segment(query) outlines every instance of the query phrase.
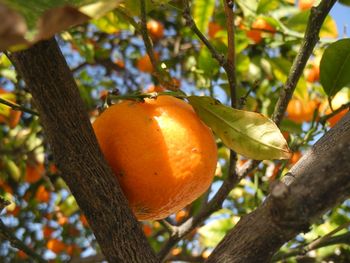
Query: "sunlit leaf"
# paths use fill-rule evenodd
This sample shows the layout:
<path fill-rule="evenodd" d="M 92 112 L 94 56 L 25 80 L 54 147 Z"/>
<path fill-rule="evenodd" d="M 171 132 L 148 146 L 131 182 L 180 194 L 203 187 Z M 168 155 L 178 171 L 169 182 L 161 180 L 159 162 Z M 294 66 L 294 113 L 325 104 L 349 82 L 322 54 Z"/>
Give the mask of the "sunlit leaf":
<path fill-rule="evenodd" d="M 288 28 L 302 33 L 305 32 L 309 17 L 310 13 L 309 9 L 306 11 L 300 12 L 292 16 L 287 20 L 285 24 Z M 325 38 L 334 38 L 338 37 L 338 33 L 336 23 L 332 18 L 332 17 L 328 15 L 325 20 L 321 28 L 320 33 L 320 37 Z"/>
<path fill-rule="evenodd" d="M 242 9 L 244 16 L 255 16 L 258 5 L 258 0 L 237 0 L 236 2 L 238 6 Z"/>
<path fill-rule="evenodd" d="M 66 216 L 71 216 L 71 215 L 79 210 L 79 208 L 73 195 L 71 195 L 65 199 L 59 206 L 60 210 Z"/>
<path fill-rule="evenodd" d="M 200 236 L 200 241 L 203 246 L 210 247 L 214 247 L 220 242 L 227 232 L 229 230 L 234 226 L 234 222 L 233 222 L 232 218 L 221 218 L 210 222 L 204 226 L 199 229 L 198 232 Z"/>
<path fill-rule="evenodd" d="M 272 58 L 268 60 L 270 63 L 272 70 L 273 73 L 276 78 L 283 83 L 285 83 L 289 74 L 290 68 L 291 70 L 292 63 L 286 59 L 285 59 L 281 57 L 275 57 L 277 58 Z M 298 82 L 295 91 L 294 95 L 303 100 L 307 100 L 308 96 L 306 81 L 303 76 L 301 77 Z"/>
<path fill-rule="evenodd" d="M 193 13 L 193 17 L 196 24 L 200 31 L 204 33 L 207 29 L 208 28 L 208 24 L 213 13 L 215 6 L 215 0 L 194 0 L 192 9 Z"/>
<path fill-rule="evenodd" d="M 340 40 L 328 46 L 324 53 L 320 63 L 320 81 L 322 85 L 324 90 L 328 96 L 333 96 L 342 88 L 350 84 L 350 73 L 349 75 L 350 67 L 350 38 Z"/>
<path fill-rule="evenodd" d="M 270 11 L 273 10 L 277 9 L 280 5 L 281 4 L 280 0 L 260 0 L 257 9 L 257 13 L 260 14 L 260 13 L 265 14 Z"/>
<path fill-rule="evenodd" d="M 273 121 L 259 113 L 244 111 L 230 108 L 224 105 L 210 97 L 189 96 L 188 99 L 190 103 L 201 118 L 221 139 L 225 145 L 240 154 L 246 157 L 259 160 L 268 159 L 286 159 L 290 158 L 291 154 L 286 141 L 277 126 Z"/>
<path fill-rule="evenodd" d="M 71 27 L 85 22 L 91 18 L 99 18 L 119 5 L 119 0 L 76 0 L 72 1 L 64 0 L 37 1 L 33 0 L 23 1 L 25 0 L 17 0 L 13 1 L 7 0 L 0 0 L 0 14 L 3 20 L 0 30 L 0 34 L 1 40 L 0 45 L 0 49 L 5 49 L 11 47 L 12 50 L 17 49 L 44 39 L 47 39 L 58 33 Z"/>

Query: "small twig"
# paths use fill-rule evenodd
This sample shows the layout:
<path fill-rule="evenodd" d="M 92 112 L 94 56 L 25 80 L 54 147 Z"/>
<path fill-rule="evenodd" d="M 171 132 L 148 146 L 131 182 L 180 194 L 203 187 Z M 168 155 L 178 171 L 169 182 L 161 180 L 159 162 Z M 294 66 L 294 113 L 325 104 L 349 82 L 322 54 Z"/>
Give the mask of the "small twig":
<path fill-rule="evenodd" d="M 153 49 L 153 47 L 149 34 L 148 35 L 146 16 L 146 5 L 145 0 L 140 0 L 141 16 L 141 24 L 140 29 L 142 36 L 143 40 L 145 44 L 146 49 L 153 67 L 156 72 L 158 71 L 157 60 L 156 62 L 155 55 Z"/>
<path fill-rule="evenodd" d="M 272 119 L 278 126 L 282 120 L 286 110 L 289 102 L 292 97 L 294 91 L 299 79 L 301 76 L 308 60 L 312 53 L 314 48 L 319 40 L 319 33 L 323 23 L 334 4 L 335 4 L 336 0 L 322 0 L 318 6 L 312 8 L 304 37 L 299 51 L 293 62 L 290 72 L 284 87 L 281 91 L 279 98 L 276 104 Z"/>
<path fill-rule="evenodd" d="M 307 254 L 309 252 L 316 249 L 332 245 L 339 244 L 343 243 L 348 244 L 350 243 L 350 232 L 341 235 L 333 236 L 332 236 L 334 233 L 329 236 L 328 237 L 328 233 L 326 236 L 323 236 L 328 238 L 321 238 L 316 240 L 305 246 L 295 248 L 285 253 L 278 253 L 273 257 L 271 261 L 275 262 L 287 259 L 293 257 Z"/>
<path fill-rule="evenodd" d="M 231 105 L 234 109 L 237 105 L 236 90 L 237 83 L 236 79 L 236 75 L 235 54 L 235 35 L 234 18 L 234 14 L 233 9 L 234 1 L 232 0 L 223 0 L 224 4 L 224 9 L 226 17 L 227 38 L 228 42 L 228 47 L 227 62 L 225 68 L 228 77 L 229 87 L 230 87 Z"/>
<path fill-rule="evenodd" d="M 218 61 L 219 65 L 223 67 L 226 63 L 226 61 L 224 55 L 217 52 L 215 48 L 213 47 L 209 41 L 202 33 L 198 28 L 193 19 L 191 15 L 189 0 L 183 0 L 185 8 L 184 6 L 183 16 L 186 22 L 186 25 L 191 28 L 191 29 L 199 38 L 209 50 L 214 58 Z"/>
<path fill-rule="evenodd" d="M 140 32 L 140 28 L 138 24 L 127 12 L 124 7 L 119 6 L 119 7 L 115 9 L 115 11 L 130 23 L 130 24 L 134 26 L 135 30 L 138 32 Z"/>
<path fill-rule="evenodd" d="M 350 102 L 349 102 L 345 104 L 344 104 L 340 107 L 329 114 L 325 115 L 324 116 L 320 118 L 319 123 L 321 123 L 323 125 L 325 124 L 327 120 L 333 117 L 342 111 L 346 109 L 349 109 L 350 107 Z"/>
<path fill-rule="evenodd" d="M 151 63 L 153 67 L 153 71 L 152 75 L 158 80 L 160 84 L 170 90 L 176 91 L 178 88 L 176 84 L 174 83 L 170 77 L 170 75 L 159 67 L 158 64 L 153 48 L 153 45 L 147 29 L 146 12 L 146 4 L 145 0 L 140 0 L 141 16 L 141 20 L 140 27 L 139 27 L 146 49 L 147 53 L 150 59 Z"/>
<path fill-rule="evenodd" d="M 22 241 L 19 239 L 14 235 L 12 230 L 8 229 L 4 223 L 0 219 L 0 235 L 1 239 L 5 239 L 9 241 L 13 247 L 17 248 L 17 249 L 21 250 L 26 253 L 26 254 L 32 258 L 37 262 L 45 263 L 49 261 L 44 260 L 39 254 L 38 254 L 30 248 Z"/>
<path fill-rule="evenodd" d="M 14 110 L 17 111 L 21 111 L 29 113 L 33 115 L 39 116 L 40 115 L 36 112 L 32 110 L 17 104 L 11 102 L 7 100 L 0 98 L 0 104 L 3 104 L 10 107 Z"/>
<path fill-rule="evenodd" d="M 165 228 L 167 232 L 172 233 L 176 230 L 173 230 L 177 227 L 173 225 L 165 219 L 157 221 Z"/>

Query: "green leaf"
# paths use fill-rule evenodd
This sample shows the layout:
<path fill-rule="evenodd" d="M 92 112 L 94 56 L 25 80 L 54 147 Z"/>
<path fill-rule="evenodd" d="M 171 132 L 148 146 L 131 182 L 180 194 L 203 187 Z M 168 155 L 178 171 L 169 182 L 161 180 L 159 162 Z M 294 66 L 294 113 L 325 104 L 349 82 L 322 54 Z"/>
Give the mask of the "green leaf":
<path fill-rule="evenodd" d="M 287 79 L 292 63 L 289 61 L 281 57 L 275 57 L 277 58 L 272 58 L 268 60 L 270 63 L 272 70 L 273 73 L 276 78 L 283 83 L 285 83 Z M 295 94 L 299 99 L 305 100 L 308 98 L 307 85 L 305 80 L 304 77 L 301 77 L 298 82 L 296 87 Z"/>
<path fill-rule="evenodd" d="M 199 53 L 198 60 L 198 68 L 204 71 L 205 74 L 209 76 L 213 76 L 219 69 L 219 65 L 217 61 L 217 60 L 214 59 L 209 51 L 206 47 L 202 47 Z"/>
<path fill-rule="evenodd" d="M 281 3 L 280 0 L 260 0 L 257 9 L 257 13 L 260 14 L 265 14 L 270 11 L 278 9 Z"/>
<path fill-rule="evenodd" d="M 193 18 L 197 26 L 202 33 L 206 32 L 208 28 L 208 24 L 213 13 L 215 6 L 215 0 L 194 0 L 192 10 L 193 14 Z"/>
<path fill-rule="evenodd" d="M 271 159 L 287 159 L 291 157 L 291 153 L 288 147 L 287 143 L 282 134 L 274 122 L 261 114 L 253 112 L 239 110 L 228 107 L 222 104 L 216 100 L 210 97 L 189 96 L 188 100 L 202 120 L 216 133 L 227 147 L 246 157 L 258 160 Z"/>
<path fill-rule="evenodd" d="M 246 17 L 251 16 L 255 16 L 256 14 L 257 9 L 258 5 L 258 0 L 236 0 L 237 5 L 240 7 L 243 12 L 245 18 Z"/>
<path fill-rule="evenodd" d="M 309 9 L 306 11 L 300 12 L 292 16 L 286 21 L 285 25 L 288 28 L 301 33 L 304 33 L 306 29 L 310 13 Z M 338 34 L 336 23 L 332 18 L 332 17 L 328 15 L 325 20 L 320 31 L 320 32 L 319 36 L 323 38 L 335 38 L 339 35 Z"/>
<path fill-rule="evenodd" d="M 225 235 L 234 225 L 232 218 L 221 218 L 210 222 L 204 226 L 199 229 L 198 232 L 200 236 L 200 241 L 203 246 L 208 247 L 215 247 L 222 239 Z"/>
<path fill-rule="evenodd" d="M 70 216 L 74 213 L 79 210 L 79 208 L 73 195 L 71 195 L 68 197 L 59 205 L 60 211 L 62 211 L 64 215 L 69 217 Z"/>
<path fill-rule="evenodd" d="M 344 5 L 350 6 L 350 0 L 339 0 L 339 4 L 340 3 Z"/>
<path fill-rule="evenodd" d="M 322 85 L 324 90 L 328 96 L 332 97 L 342 88 L 350 84 L 350 73 L 349 75 L 350 67 L 350 38 L 337 41 L 328 46 L 323 55 L 320 64 L 320 81 Z"/>

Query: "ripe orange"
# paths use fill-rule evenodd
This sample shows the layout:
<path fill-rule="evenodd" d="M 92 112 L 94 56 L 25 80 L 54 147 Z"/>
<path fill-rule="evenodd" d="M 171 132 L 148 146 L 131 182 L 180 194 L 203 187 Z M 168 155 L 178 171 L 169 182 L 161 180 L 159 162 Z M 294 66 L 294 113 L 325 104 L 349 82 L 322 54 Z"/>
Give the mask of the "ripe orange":
<path fill-rule="evenodd" d="M 150 237 L 151 236 L 153 231 L 151 227 L 149 225 L 145 224 L 144 226 L 143 224 L 143 231 L 146 237 Z"/>
<path fill-rule="evenodd" d="M 330 127 L 336 126 L 335 125 L 336 123 L 346 115 L 349 110 L 348 109 L 344 109 L 334 116 L 328 119 L 327 122 L 329 123 Z M 331 113 L 331 111 L 330 109 L 327 113 L 326 111 L 327 114 Z"/>
<path fill-rule="evenodd" d="M 88 227 L 89 225 L 87 220 L 85 216 L 86 215 L 81 214 L 83 215 L 80 215 L 80 220 L 82 224 L 84 227 Z"/>
<path fill-rule="evenodd" d="M 81 248 L 75 244 L 70 244 L 72 245 L 68 245 L 66 249 L 67 254 L 72 257 L 72 256 L 77 255 L 81 253 Z"/>
<path fill-rule="evenodd" d="M 27 162 L 26 167 L 25 181 L 29 183 L 34 183 L 41 179 L 42 176 L 45 170 L 45 168 L 43 164 L 42 163 L 32 164 L 28 163 Z"/>
<path fill-rule="evenodd" d="M 299 0 L 298 4 L 298 8 L 303 11 L 311 8 L 313 5 L 315 1 L 316 0 Z"/>
<path fill-rule="evenodd" d="M 299 151 L 295 152 L 294 152 L 290 160 L 289 161 L 290 164 L 294 164 L 297 163 L 302 156 L 302 153 Z"/>
<path fill-rule="evenodd" d="M 18 250 L 17 255 L 20 259 L 24 260 L 28 259 L 28 255 L 23 251 L 22 250 Z"/>
<path fill-rule="evenodd" d="M 61 253 L 62 252 L 66 249 L 66 245 L 61 241 L 57 239 L 50 239 L 47 243 L 47 248 L 57 254 Z"/>
<path fill-rule="evenodd" d="M 340 91 L 342 92 L 337 93 L 333 99 L 332 100 L 332 104 L 333 110 L 337 110 L 339 108 L 344 104 L 348 103 L 349 101 L 349 97 L 347 93 L 348 92 L 344 92 Z M 349 110 L 350 109 L 344 109 L 337 114 L 327 120 L 327 123 L 328 121 L 330 127 L 334 127 L 336 123 L 346 115 Z M 324 101 L 320 107 L 320 111 L 327 115 L 332 113 L 332 110 L 329 105 L 328 101 Z"/>
<path fill-rule="evenodd" d="M 183 209 L 176 213 L 175 217 L 175 221 L 178 223 L 182 223 L 184 220 L 185 219 L 188 217 L 189 213 L 187 209 Z"/>
<path fill-rule="evenodd" d="M 317 82 L 319 80 L 320 74 L 320 70 L 318 65 L 313 63 L 310 68 L 305 69 L 305 76 L 307 81 L 313 83 Z"/>
<path fill-rule="evenodd" d="M 41 185 L 40 185 L 37 190 L 36 195 L 35 193 L 35 198 L 40 202 L 47 203 L 50 199 L 50 192 L 46 190 L 45 186 Z"/>
<path fill-rule="evenodd" d="M 145 55 L 139 59 L 138 59 L 137 63 L 137 67 L 140 71 L 148 73 L 152 73 L 154 69 L 149 56 L 148 57 L 148 54 Z M 156 61 L 157 60 L 159 59 L 159 55 L 158 53 L 154 53 Z"/>
<path fill-rule="evenodd" d="M 289 103 L 287 109 L 287 118 L 297 123 L 308 122 L 312 120 L 314 112 L 318 107 L 320 103 L 316 100 L 311 100 L 307 102 L 304 102 L 296 98 L 293 98 Z"/>
<path fill-rule="evenodd" d="M 216 143 L 211 131 L 198 117 L 191 106 L 182 100 L 169 96 L 160 96 L 156 99 L 146 99 L 145 102 L 126 101 L 112 106 L 107 109 L 92 123 L 101 148 L 108 162 L 112 168 L 138 220 L 149 220 L 162 219 L 173 213 L 178 211 L 196 199 L 209 187 L 215 172 L 217 157 Z"/>
<path fill-rule="evenodd" d="M 222 30 L 222 28 L 218 23 L 214 22 L 209 22 L 208 27 L 208 34 L 209 38 L 214 38 L 217 33 Z"/>
<path fill-rule="evenodd" d="M 148 30 L 150 35 L 152 39 L 153 40 L 155 41 L 160 39 L 163 38 L 164 34 L 164 28 L 163 24 L 158 21 L 154 20 L 151 20 L 147 22 L 147 30 Z"/>
<path fill-rule="evenodd" d="M 252 29 L 246 32 L 247 37 L 251 39 L 255 44 L 257 44 L 261 42 L 263 37 L 262 34 L 265 33 L 269 33 L 274 34 L 276 31 L 276 29 L 272 26 L 265 20 L 262 18 L 258 18 L 252 23 L 251 27 Z"/>
<path fill-rule="evenodd" d="M 120 69 L 124 69 L 125 68 L 125 64 L 123 60 L 118 59 L 118 60 L 115 61 L 115 63 Z"/>
<path fill-rule="evenodd" d="M 44 226 L 43 230 L 43 234 L 44 238 L 50 238 L 52 233 L 56 230 L 48 226 Z"/>

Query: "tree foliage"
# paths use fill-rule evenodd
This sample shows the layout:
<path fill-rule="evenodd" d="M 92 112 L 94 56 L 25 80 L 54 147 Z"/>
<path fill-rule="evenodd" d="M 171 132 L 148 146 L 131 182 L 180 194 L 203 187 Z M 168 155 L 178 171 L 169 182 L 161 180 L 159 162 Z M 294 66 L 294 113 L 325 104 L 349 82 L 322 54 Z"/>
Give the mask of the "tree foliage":
<path fill-rule="evenodd" d="M 35 257 L 56 262 L 79 262 L 79 258 L 90 257 L 96 261 L 105 258 L 83 213 L 62 177 L 62 172 L 49 144 L 33 99 L 22 76 L 14 68 L 11 55 L 54 36 L 71 70 L 91 121 L 97 117 L 100 111 L 121 99 L 141 100 L 146 97 L 173 95 L 187 100 L 206 124 L 210 126 L 217 137 L 219 159 L 213 183 L 207 193 L 191 204 L 164 220 L 139 222 L 149 243 L 162 260 L 191 262 L 204 261 L 242 217 L 263 204 L 275 184 L 280 181 L 309 149 L 349 110 L 349 97 L 350 43 L 348 38 L 337 39 L 342 31 L 328 13 L 327 1 L 316 1 L 312 9 L 301 10 L 293 0 L 245 0 L 229 1 L 184 0 L 80 1 L 13 1 L 1 0 L 0 11 L 6 22 L 0 25 L 0 48 L 5 51 L 0 55 L 0 194 L 11 203 L 2 211 L 0 231 L 0 257 L 3 262 L 25 261 Z M 283 245 L 272 261 L 295 262 L 306 260 L 310 262 L 350 262 L 349 237 L 350 203 L 346 201 L 329 210 L 306 230 Z M 155 27 L 146 27 L 149 21 L 155 22 Z M 344 9 L 349 1 L 341 1 Z M 315 36 L 315 47 L 311 45 Z M 34 252 L 29 257 L 28 250 Z"/>

